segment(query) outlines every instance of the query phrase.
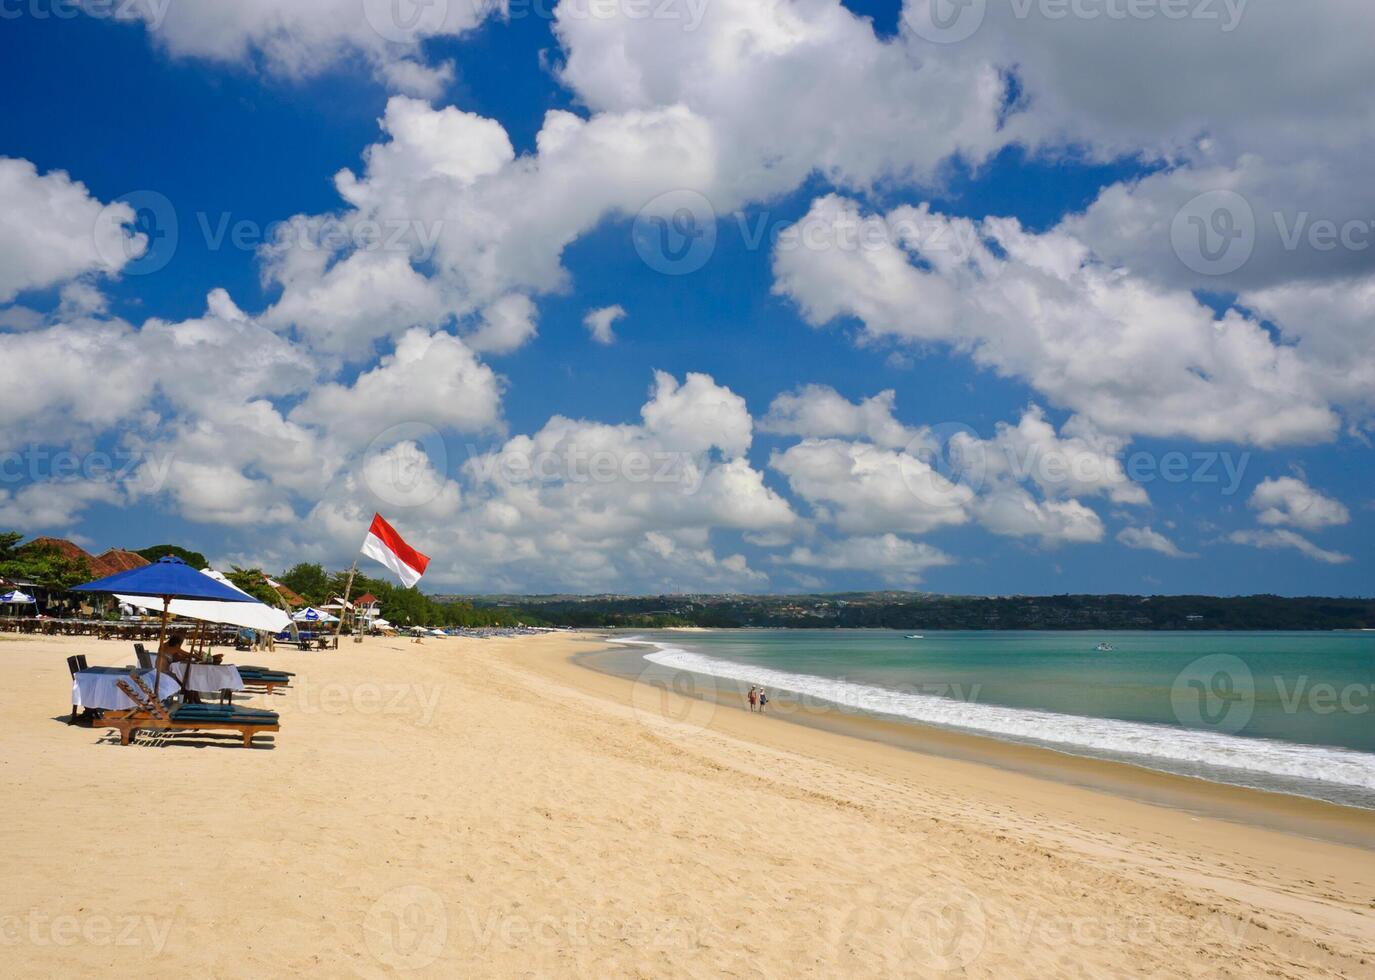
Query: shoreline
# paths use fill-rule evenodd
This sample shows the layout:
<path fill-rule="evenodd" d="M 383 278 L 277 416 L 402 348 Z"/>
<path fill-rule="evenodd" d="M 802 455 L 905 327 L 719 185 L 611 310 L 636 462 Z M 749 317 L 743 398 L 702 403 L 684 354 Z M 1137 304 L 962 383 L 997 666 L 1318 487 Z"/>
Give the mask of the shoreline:
<path fill-rule="evenodd" d="M 1055 784 L 1106 793 L 1135 802 L 1165 807 L 1188 814 L 1375 851 L 1375 812 L 1307 796 L 1270 791 L 1159 770 L 1122 761 L 1107 760 L 988 736 L 949 730 L 913 721 L 895 721 L 864 713 L 808 705 L 788 711 L 789 702 L 777 696 L 768 715 L 755 719 L 764 724 L 776 721 L 809 730 L 880 745 L 915 754 L 996 769 Z M 635 682 L 623 672 L 608 667 L 599 661 L 631 650 L 623 638 L 589 634 L 609 644 L 604 648 L 571 655 L 568 664 L 603 676 L 616 678 L 633 688 Z M 749 712 L 740 693 L 715 687 L 689 696 L 711 699 L 717 706 L 749 717 Z"/>
<path fill-rule="evenodd" d="M 281 712 L 281 730 L 245 750 L 236 740 L 193 734 L 118 746 L 101 727 L 68 726 L 68 653 L 87 653 L 93 665 L 128 662 L 128 644 L 79 638 L 0 639 L 0 670 L 11 696 L 0 702 L 0 768 L 10 805 L 8 860 L 0 871 L 0 942 L 14 977 L 107 971 L 113 962 L 149 976 L 385 976 L 402 969 L 420 976 L 913 976 L 955 969 L 970 977 L 1111 976 L 1149 968 L 1154 976 L 1346 977 L 1368 972 L 1374 938 L 1375 863 L 1369 850 L 1205 817 L 1011 771 L 750 715 L 592 670 L 574 660 L 607 645 L 595 634 L 552 634 L 488 639 L 371 639 L 322 653 L 280 649 L 243 658 L 296 673 L 290 689 L 242 700 Z M 159 898 L 129 905 L 130 882 Z M 83 827 L 53 846 L 53 827 Z"/>

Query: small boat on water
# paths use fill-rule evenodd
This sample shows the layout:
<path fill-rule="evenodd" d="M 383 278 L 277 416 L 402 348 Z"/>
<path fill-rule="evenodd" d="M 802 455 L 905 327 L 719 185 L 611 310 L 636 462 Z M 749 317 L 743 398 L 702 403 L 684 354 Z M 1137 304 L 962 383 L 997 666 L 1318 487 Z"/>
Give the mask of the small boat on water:
<path fill-rule="evenodd" d="M 1115 647 L 1108 642 L 1104 641 L 1097 644 L 1095 648 L 1096 652 L 1111 652 L 1115 651 Z"/>
<path fill-rule="evenodd" d="M 904 638 L 911 639 L 922 639 L 925 637 L 920 634 L 909 634 Z"/>

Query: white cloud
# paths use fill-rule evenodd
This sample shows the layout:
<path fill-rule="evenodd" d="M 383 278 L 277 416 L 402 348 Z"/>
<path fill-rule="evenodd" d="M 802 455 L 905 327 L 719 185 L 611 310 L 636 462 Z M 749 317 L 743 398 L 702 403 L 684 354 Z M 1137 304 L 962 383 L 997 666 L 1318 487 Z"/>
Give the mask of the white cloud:
<path fill-rule="evenodd" d="M 994 482 L 1030 480 L 1048 497 L 1059 498 L 1104 494 L 1114 503 L 1143 505 L 1150 503 L 1145 489 L 1129 479 L 1119 457 L 1125 441 L 1105 436 L 1083 418 L 1073 418 L 1058 434 L 1039 406 L 1032 405 L 1026 409 L 1016 426 L 999 421 L 993 440 L 980 440 L 966 432 L 957 432 L 951 436 L 952 450 L 969 476 Z"/>
<path fill-rule="evenodd" d="M 832 571 L 857 571 L 871 573 L 886 581 L 906 585 L 919 583 L 926 569 L 952 564 L 953 558 L 925 542 L 917 542 L 889 533 L 875 536 L 860 536 L 826 542 L 819 548 L 799 546 L 784 556 L 775 556 L 775 562 Z"/>
<path fill-rule="evenodd" d="M 1331 564 L 1339 564 L 1351 561 L 1351 556 L 1346 554 L 1321 548 L 1295 532 L 1285 529 L 1272 530 L 1244 530 L 1231 533 L 1228 538 L 1231 542 L 1265 549 L 1292 548 L 1315 560 Z"/>
<path fill-rule="evenodd" d="M 1098 262 L 1083 243 L 1061 229 L 1034 235 L 1009 218 L 976 222 L 934 214 L 926 207 L 901 207 L 883 217 L 863 217 L 856 203 L 829 195 L 816 200 L 805 219 L 780 238 L 774 252 L 775 291 L 794 299 L 807 321 L 818 326 L 849 315 L 861 320 L 867 338 L 912 343 L 943 342 L 1004 375 L 1020 378 L 1058 404 L 1071 409 L 1102 432 L 1124 437 L 1132 433 L 1273 444 L 1331 439 L 1339 424 L 1320 374 L 1312 369 L 1302 348 L 1276 344 L 1260 324 L 1232 310 L 1219 317 L 1187 292 L 1165 289 Z"/>
<path fill-rule="evenodd" d="M 785 475 L 793 492 L 811 504 L 818 519 L 832 524 L 845 533 L 872 534 L 888 531 L 918 533 L 967 522 L 975 493 L 965 486 L 950 481 L 917 456 L 865 444 L 832 439 L 807 439 L 771 456 L 770 467 Z"/>
<path fill-rule="evenodd" d="M 705 375 L 693 374 L 681 380 L 658 372 L 638 424 L 614 425 L 555 416 L 534 433 L 518 435 L 451 468 L 462 480 L 446 481 L 429 455 L 441 446 L 398 446 L 405 458 L 389 459 L 378 475 L 347 469 L 307 519 L 308 534 L 348 538 L 365 526 L 375 502 L 389 503 L 436 558 L 431 580 L 480 589 L 547 587 L 599 589 L 621 587 L 675 591 L 697 587 L 754 588 L 765 580 L 738 552 L 717 550 L 713 537 L 738 531 L 787 532 L 798 524 L 794 512 L 746 460 L 752 422 L 742 399 Z"/>
<path fill-rule="evenodd" d="M 1126 527 L 1119 531 L 1115 539 L 1130 548 L 1154 551 L 1172 558 L 1194 558 L 1198 555 L 1183 551 L 1163 534 L 1155 531 L 1149 526 L 1143 527 Z"/>
<path fill-rule="evenodd" d="M 351 387 L 333 383 L 316 387 L 290 415 L 293 422 L 315 426 L 335 436 L 354 448 L 362 447 L 391 429 L 408 423 L 428 425 L 451 431 L 480 431 L 494 428 L 500 424 L 501 381 L 487 365 L 480 363 L 464 341 L 447 333 L 414 329 L 398 340 L 394 353 L 383 357 L 376 367 L 360 375 Z"/>
<path fill-rule="evenodd" d="M 361 56 L 383 80 L 400 89 L 433 92 L 433 75 L 444 75 L 444 65 L 434 68 L 415 61 L 426 39 L 459 36 L 477 26 L 485 17 L 504 8 L 504 3 L 482 0 L 431 3 L 390 0 L 236 0 L 232 3 L 209 0 L 143 0 L 104 7 L 118 19 L 144 21 L 151 38 L 175 56 L 202 58 L 225 63 L 263 64 L 272 72 L 291 79 L 311 76 Z"/>
<path fill-rule="evenodd" d="M 795 435 L 809 438 L 852 437 L 864 438 L 883 448 L 912 450 L 924 447 L 925 434 L 922 430 L 906 428 L 894 416 L 896 393 L 891 388 L 853 404 L 829 386 L 809 383 L 792 392 L 780 394 L 772 402 L 767 414 L 759 423 L 760 431 L 782 435 Z"/>
<path fill-rule="evenodd" d="M 523 346 L 535 336 L 537 312 L 535 305 L 528 297 L 520 294 L 510 294 L 491 303 L 482 313 L 480 327 L 465 338 L 469 347 L 478 352 L 497 354 L 509 353 Z"/>
<path fill-rule="evenodd" d="M 93 503 L 122 504 L 126 499 L 123 486 L 117 480 L 102 479 L 98 480 L 66 480 L 32 483 L 13 491 L 0 488 L 0 527 L 33 532 L 54 529 L 66 529 L 72 525 L 84 509 Z"/>
<path fill-rule="evenodd" d="M 606 346 L 616 342 L 612 327 L 615 322 L 626 316 L 626 311 L 621 305 L 617 304 L 591 310 L 585 316 L 583 322 L 593 340 Z"/>
<path fill-rule="evenodd" d="M 993 533 L 1006 536 L 1038 538 L 1043 547 L 1054 547 L 1064 543 L 1088 543 L 1100 541 L 1104 534 L 1103 522 L 1094 511 L 1076 500 L 1052 500 L 1038 501 L 1020 487 L 1002 486 L 978 498 L 972 509 L 979 522 Z"/>
<path fill-rule="evenodd" d="M 122 203 L 108 206 L 91 196 L 85 185 L 59 170 L 40 175 L 28 160 L 0 157 L 0 303 L 10 302 L 20 291 L 53 286 L 87 273 L 111 275 L 142 254 L 147 245 L 146 236 L 129 232 L 124 225 L 134 222 L 134 209 Z"/>
<path fill-rule="evenodd" d="M 1248 501 L 1248 506 L 1258 512 L 1257 521 L 1264 525 L 1290 524 L 1310 531 L 1325 527 L 1345 524 L 1350 521 L 1350 512 L 1342 503 L 1311 488 L 1302 480 L 1292 477 L 1266 478 L 1256 487 Z"/>

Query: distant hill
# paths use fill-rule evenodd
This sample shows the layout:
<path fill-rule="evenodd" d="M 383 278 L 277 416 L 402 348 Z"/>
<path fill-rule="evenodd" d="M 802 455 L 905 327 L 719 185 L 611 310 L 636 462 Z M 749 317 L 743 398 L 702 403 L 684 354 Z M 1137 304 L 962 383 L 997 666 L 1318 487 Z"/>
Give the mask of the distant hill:
<path fill-rule="evenodd" d="M 545 595 L 435 596 L 437 602 L 467 602 L 475 608 L 503 608 L 531 615 L 551 624 L 582 627 L 628 627 L 647 628 L 673 626 L 729 627 L 1054 630 L 1099 629 L 1180 630 L 1321 630 L 1375 628 L 1375 598 L 1247 596 L 1241 597 L 1100 595 L 1010 596 L 957 596 L 889 591 L 777 596 L 731 595 Z"/>

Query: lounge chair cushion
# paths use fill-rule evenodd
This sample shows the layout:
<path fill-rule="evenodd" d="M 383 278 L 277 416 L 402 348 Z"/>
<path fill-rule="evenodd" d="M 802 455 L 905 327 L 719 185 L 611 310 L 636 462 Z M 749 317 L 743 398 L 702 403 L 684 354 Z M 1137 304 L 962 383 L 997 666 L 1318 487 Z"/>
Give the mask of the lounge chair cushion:
<path fill-rule="evenodd" d="M 181 705 L 171 713 L 172 720 L 179 722 L 214 721 L 247 724 L 278 724 L 279 718 L 277 713 L 263 710 L 247 709 L 232 705 L 221 706 L 209 705 Z"/>

